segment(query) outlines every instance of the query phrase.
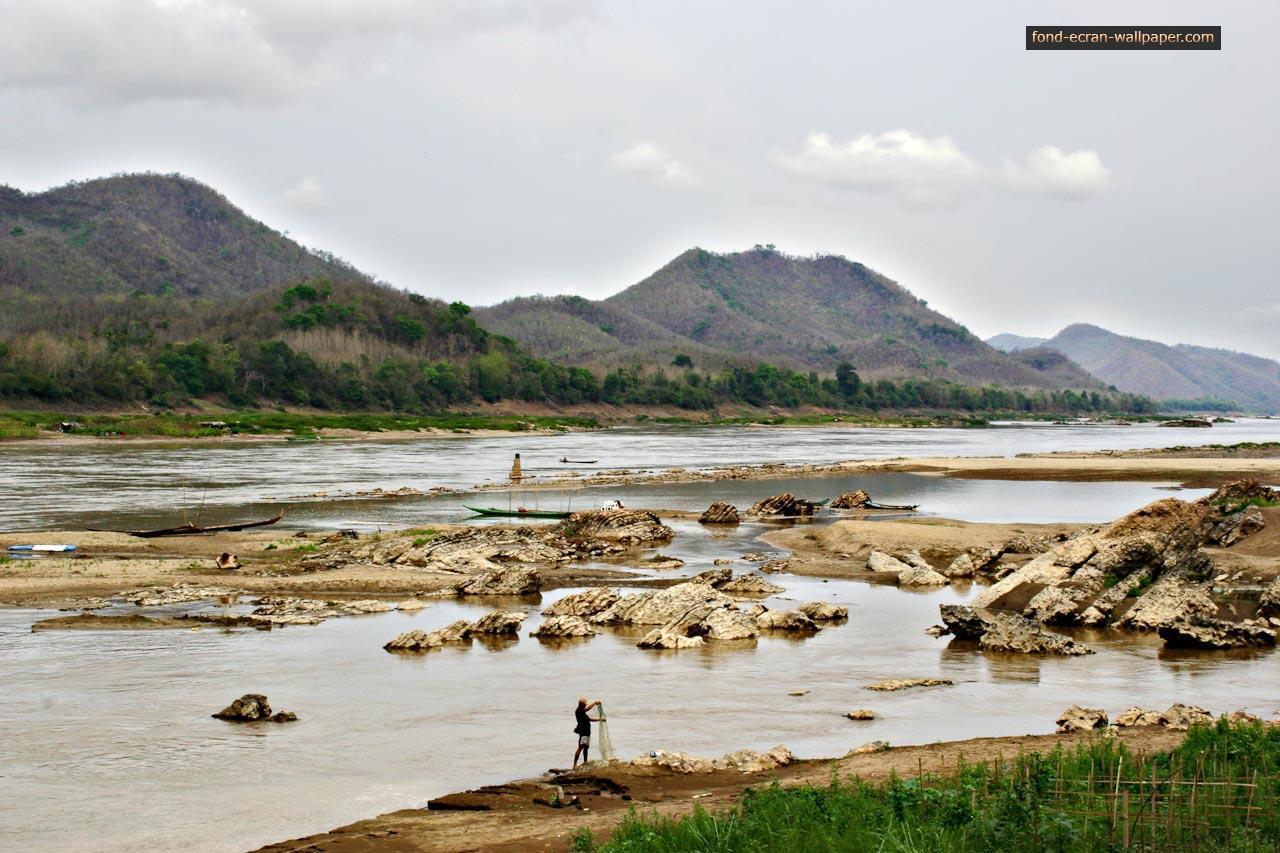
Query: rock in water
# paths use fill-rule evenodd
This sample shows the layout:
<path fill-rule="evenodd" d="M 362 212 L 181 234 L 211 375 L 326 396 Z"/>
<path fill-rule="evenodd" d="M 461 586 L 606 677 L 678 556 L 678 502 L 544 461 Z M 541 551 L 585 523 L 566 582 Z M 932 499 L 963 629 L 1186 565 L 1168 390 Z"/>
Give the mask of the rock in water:
<path fill-rule="evenodd" d="M 954 559 L 942 573 L 949 578 L 968 578 L 973 576 L 976 572 L 976 566 L 971 556 L 967 552 L 963 552 Z"/>
<path fill-rule="evenodd" d="M 791 493 L 787 492 L 757 501 L 748 511 L 749 515 L 761 517 L 778 516 L 789 517 L 808 516 L 813 515 L 817 506 L 811 502 L 798 499 Z"/>
<path fill-rule="evenodd" d="M 848 719 L 856 721 L 865 721 L 874 720 L 877 715 L 873 711 L 866 709 L 858 709 L 844 714 Z"/>
<path fill-rule="evenodd" d="M 384 649 L 388 651 L 422 651 L 450 644 L 466 642 L 470 640 L 473 630 L 472 624 L 465 620 L 457 620 L 449 625 L 429 632 L 416 629 L 403 633 L 384 645 Z"/>
<path fill-rule="evenodd" d="M 1077 705 L 1073 705 L 1064 711 L 1059 717 L 1056 722 L 1058 733 L 1074 733 L 1106 728 L 1109 722 L 1107 713 L 1100 709 L 1085 708 Z"/>
<path fill-rule="evenodd" d="M 621 509 L 617 510 L 597 510 L 574 513 L 559 526 L 565 536 L 605 539 L 629 545 L 671 541 L 675 531 L 662 523 L 656 515 L 646 511 Z"/>
<path fill-rule="evenodd" d="M 682 649 L 702 646 L 705 642 L 701 636 L 688 636 L 663 628 L 656 628 L 644 636 L 637 644 L 638 648 L 649 649 Z"/>
<path fill-rule="evenodd" d="M 924 678 L 912 678 L 910 679 L 892 679 L 883 681 L 867 686 L 866 689 L 883 692 L 890 692 L 919 687 L 950 686 L 954 684 L 953 680 L 946 679 Z"/>
<path fill-rule="evenodd" d="M 666 625 L 676 619 L 685 619 L 690 623 L 700 621 L 712 608 L 733 606 L 733 599 L 706 584 L 685 582 L 662 590 L 637 593 L 625 596 L 606 609 L 591 616 L 591 622 L 599 624 L 633 624 Z"/>
<path fill-rule="evenodd" d="M 691 578 L 688 582 L 704 584 L 718 588 L 733 579 L 733 574 L 731 569 L 727 568 L 714 568 L 702 572 Z"/>
<path fill-rule="evenodd" d="M 871 501 L 871 496 L 865 490 L 857 490 L 855 491 L 842 494 L 831 502 L 830 507 L 838 509 L 853 509 L 865 507 L 867 503 Z"/>
<path fill-rule="evenodd" d="M 597 587 L 568 595 L 541 611 L 544 616 L 572 615 L 582 617 L 590 616 L 605 610 L 619 600 L 622 596 L 615 588 Z"/>
<path fill-rule="evenodd" d="M 758 626 L 755 617 L 734 608 L 715 608 L 697 624 L 689 628 L 686 632 L 714 640 L 745 640 L 755 638 L 758 634 Z"/>
<path fill-rule="evenodd" d="M 515 568 L 502 568 L 477 575 L 455 586 L 452 591 L 458 595 L 524 595 L 538 592 L 541 587 L 541 575 L 536 569 L 521 567 Z"/>
<path fill-rule="evenodd" d="M 873 549 L 867 556 L 867 570 L 876 573 L 890 573 L 898 575 L 912 567 L 905 563 L 881 551 Z"/>
<path fill-rule="evenodd" d="M 796 610 L 767 610 L 756 617 L 756 623 L 761 629 L 792 631 L 812 633 L 819 631 L 819 626 L 805 614 Z"/>
<path fill-rule="evenodd" d="M 1043 630 L 1041 625 L 1019 615 L 1011 613 L 991 613 L 960 605 L 940 605 L 940 612 L 948 631 L 960 639 L 977 640 L 979 647 L 985 651 L 1031 654 L 1080 655 L 1093 653 L 1087 646 L 1068 637 Z"/>
<path fill-rule="evenodd" d="M 719 585 L 718 589 L 724 593 L 732 596 L 751 597 L 766 597 L 783 592 L 784 588 L 768 581 L 761 577 L 753 575 L 743 575 L 731 581 Z"/>
<path fill-rule="evenodd" d="M 1258 647 L 1268 647 L 1276 645 L 1276 633 L 1270 629 L 1249 625 L 1233 623 L 1214 618 L 1199 617 L 1179 620 L 1159 627 L 1157 631 L 1168 647 L 1220 649 Z"/>
<path fill-rule="evenodd" d="M 848 616 L 848 607 L 822 602 L 812 601 L 803 604 L 797 609 L 815 622 L 845 620 Z"/>
<path fill-rule="evenodd" d="M 703 524 L 740 524 L 740 519 L 738 511 L 734 505 L 723 502 L 715 502 L 708 507 L 699 518 L 699 522 Z"/>
<path fill-rule="evenodd" d="M 1177 576 L 1165 576 L 1156 581 L 1118 621 L 1119 626 L 1145 630 L 1155 630 L 1179 622 L 1197 619 L 1213 619 L 1219 609 L 1210 594 L 1210 583 L 1196 584 Z"/>
<path fill-rule="evenodd" d="M 518 611 L 495 611 L 484 616 L 475 622 L 471 629 L 471 634 L 496 635 L 517 635 L 522 623 L 526 617 L 525 613 Z"/>
<path fill-rule="evenodd" d="M 225 708 L 211 716 L 218 719 L 235 722 L 255 722 L 259 721 L 282 722 L 297 721 L 297 716 L 294 712 L 284 711 L 273 713 L 265 695 L 259 694 L 245 694 Z"/>
<path fill-rule="evenodd" d="M 545 619 L 541 625 L 529 635 L 540 638 L 556 638 L 587 637 L 595 635 L 599 632 L 579 616 L 571 615 L 558 615 Z"/>

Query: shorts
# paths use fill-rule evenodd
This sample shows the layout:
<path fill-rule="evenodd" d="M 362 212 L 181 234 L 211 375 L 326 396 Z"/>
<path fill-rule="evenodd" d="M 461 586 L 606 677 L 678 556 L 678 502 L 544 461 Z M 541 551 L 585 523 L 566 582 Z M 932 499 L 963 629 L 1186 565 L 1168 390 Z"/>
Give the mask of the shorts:
<path fill-rule="evenodd" d="M 589 747 L 590 743 L 590 735 L 579 735 L 578 740 L 578 745 L 581 747 Z"/>

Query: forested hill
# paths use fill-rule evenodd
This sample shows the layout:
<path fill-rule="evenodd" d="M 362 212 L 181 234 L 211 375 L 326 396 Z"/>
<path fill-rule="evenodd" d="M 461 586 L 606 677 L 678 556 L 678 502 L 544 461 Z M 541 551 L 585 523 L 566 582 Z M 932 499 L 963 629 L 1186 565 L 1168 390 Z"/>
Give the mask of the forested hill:
<path fill-rule="evenodd" d="M 680 356 L 707 368 L 764 361 L 802 370 L 833 371 L 840 363 L 850 363 L 865 378 L 932 378 L 964 383 L 1045 389 L 1102 389 L 1104 385 L 1068 360 L 1027 359 L 998 351 L 894 282 L 863 265 L 837 256 L 793 257 L 764 246 L 746 252 L 719 254 L 697 249 L 686 251 L 644 280 L 600 302 L 574 297 L 520 299 L 477 311 L 482 324 L 516 340 L 537 355 L 583 365 L 668 364 Z"/>
<path fill-rule="evenodd" d="M 211 188 L 182 176 L 142 174 L 113 177 L 69 184 L 41 193 L 26 194 L 10 187 L 0 187 L 0 293 L 17 291 L 61 297 L 137 292 L 186 297 L 227 297 L 318 276 L 360 278 L 360 274 L 336 259 L 311 252 L 262 223 L 252 219 Z"/>

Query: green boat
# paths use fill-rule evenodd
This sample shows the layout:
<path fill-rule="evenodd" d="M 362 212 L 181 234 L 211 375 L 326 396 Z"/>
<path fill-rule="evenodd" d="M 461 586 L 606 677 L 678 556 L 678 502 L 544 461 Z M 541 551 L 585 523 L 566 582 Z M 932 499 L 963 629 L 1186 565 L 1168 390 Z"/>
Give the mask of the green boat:
<path fill-rule="evenodd" d="M 464 505 L 465 508 L 479 515 L 488 516 L 557 519 L 566 519 L 572 514 L 566 511 L 554 511 L 530 510 L 521 508 L 513 509 L 503 509 L 491 507 L 479 507 Z"/>

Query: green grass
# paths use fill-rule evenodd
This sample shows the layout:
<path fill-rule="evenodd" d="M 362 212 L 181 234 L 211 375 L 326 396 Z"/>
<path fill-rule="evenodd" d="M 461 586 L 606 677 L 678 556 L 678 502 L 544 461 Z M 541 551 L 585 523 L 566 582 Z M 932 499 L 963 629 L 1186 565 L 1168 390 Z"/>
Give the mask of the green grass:
<path fill-rule="evenodd" d="M 1172 850 L 1276 850 L 1280 842 L 1280 732 L 1258 723 L 1230 725 L 1223 719 L 1213 726 L 1193 728 L 1182 745 L 1169 753 L 1152 756 L 1131 752 L 1118 740 L 1101 738 L 1071 749 L 1021 755 L 1009 762 L 961 765 L 950 772 L 874 783 L 833 778 L 829 785 L 784 788 L 777 784 L 748 790 L 734 807 L 713 812 L 699 809 L 687 817 L 675 820 L 633 810 L 607 839 L 597 840 L 584 830 L 573 839 L 573 850 L 618 853 L 697 851 L 769 853 L 820 851 L 1021 851 Z"/>
<path fill-rule="evenodd" d="M 370 413 L 334 414 L 307 414 L 273 411 L 244 411 L 221 414 L 160 414 L 154 415 L 76 414 L 14 411 L 0 413 L 0 439 L 37 438 L 42 431 L 57 431 L 59 423 L 67 421 L 79 424 L 72 434 L 100 437 L 144 437 L 202 438 L 226 435 L 284 436 L 291 440 L 319 440 L 321 429 L 338 429 L 364 432 L 413 431 L 432 429 L 453 431 L 490 430 L 517 432 L 539 429 L 585 429 L 599 427 L 598 421 L 591 417 L 490 415 L 451 413 L 418 416 Z M 219 420 L 228 425 L 225 429 L 200 426 L 201 422 Z"/>
<path fill-rule="evenodd" d="M 1224 515 L 1232 515 L 1250 507 L 1267 508 L 1280 505 L 1280 501 L 1258 497 L 1251 497 L 1242 499 L 1234 499 L 1228 498 L 1220 500 L 1216 504 Z"/>

